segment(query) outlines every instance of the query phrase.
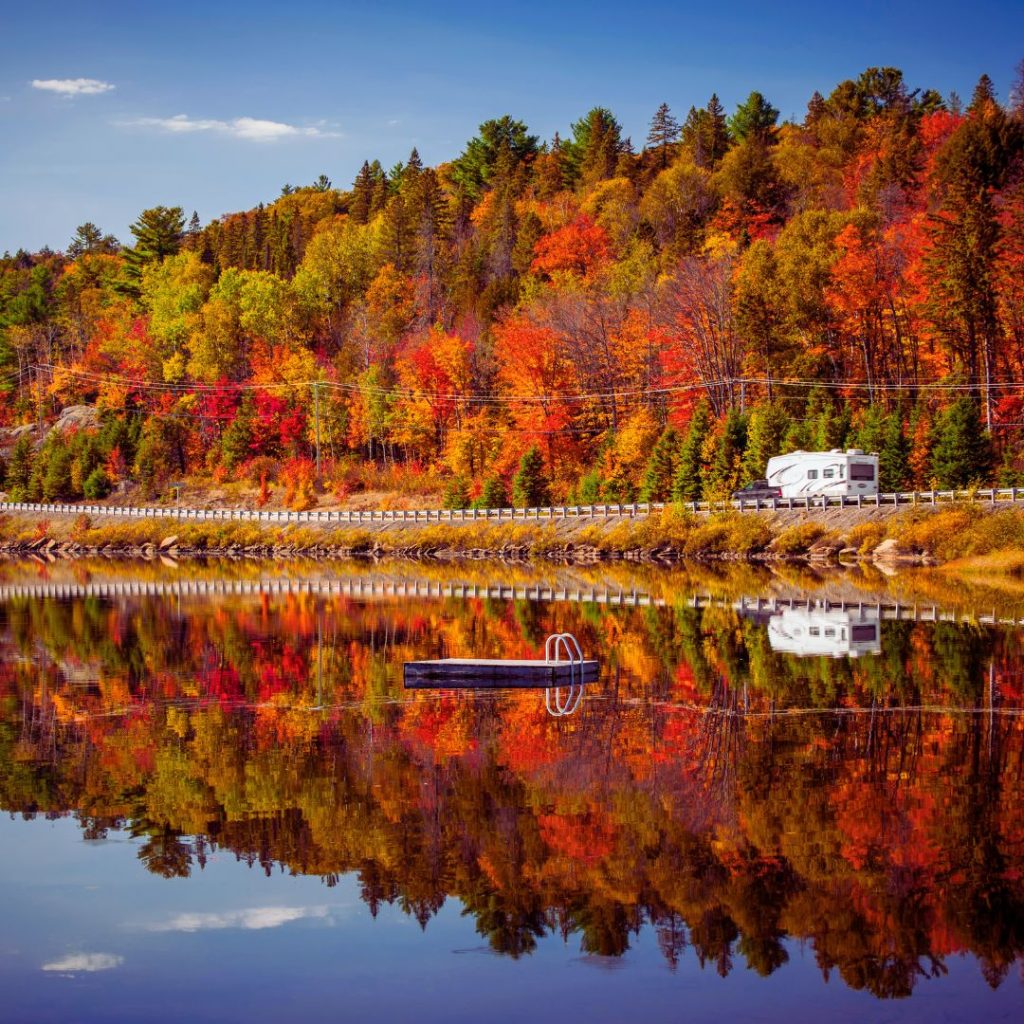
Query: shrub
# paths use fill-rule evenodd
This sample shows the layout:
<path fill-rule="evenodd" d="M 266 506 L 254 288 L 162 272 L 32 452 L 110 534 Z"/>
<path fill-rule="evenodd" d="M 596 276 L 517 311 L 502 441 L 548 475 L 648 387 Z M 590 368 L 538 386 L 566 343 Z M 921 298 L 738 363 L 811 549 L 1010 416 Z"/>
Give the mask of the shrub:
<path fill-rule="evenodd" d="M 711 516 L 691 530 L 684 544 L 684 553 L 694 555 L 731 553 L 741 555 L 747 555 L 763 550 L 771 541 L 771 531 L 763 519 L 755 515 L 725 514 Z"/>
<path fill-rule="evenodd" d="M 104 499 L 110 492 L 112 488 L 111 482 L 104 468 L 96 467 L 83 482 L 83 493 L 85 498 L 92 500 Z"/>
<path fill-rule="evenodd" d="M 806 553 L 812 545 L 828 532 L 819 522 L 806 522 L 792 526 L 781 533 L 771 544 L 772 550 L 783 555 L 794 555 Z"/>
<path fill-rule="evenodd" d="M 859 553 L 866 554 L 875 549 L 886 536 L 886 525 L 877 521 L 866 521 L 856 525 L 847 532 L 845 539 L 846 545 L 857 549 Z"/>
<path fill-rule="evenodd" d="M 442 501 L 442 507 L 451 510 L 468 508 L 469 502 L 468 485 L 462 477 L 456 477 L 449 481 L 444 493 Z"/>
<path fill-rule="evenodd" d="M 315 487 L 315 465 L 309 458 L 295 457 L 285 463 L 281 471 L 281 479 L 285 487 L 285 502 L 288 507 L 296 511 L 308 510 L 316 504 Z"/>

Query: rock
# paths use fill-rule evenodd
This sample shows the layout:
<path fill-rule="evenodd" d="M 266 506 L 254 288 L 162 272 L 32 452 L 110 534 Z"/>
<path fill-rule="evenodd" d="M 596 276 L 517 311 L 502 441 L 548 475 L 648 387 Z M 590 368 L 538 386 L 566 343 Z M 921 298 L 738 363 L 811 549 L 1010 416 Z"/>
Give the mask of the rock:
<path fill-rule="evenodd" d="M 158 548 L 163 551 L 171 548 L 175 546 L 178 540 L 178 535 L 171 535 L 161 540 Z"/>
<path fill-rule="evenodd" d="M 96 428 L 99 424 L 99 414 L 95 407 L 87 405 L 76 405 L 66 407 L 62 410 L 55 424 L 48 430 L 48 435 L 55 432 L 67 433 L 73 430 L 79 430 Z"/>

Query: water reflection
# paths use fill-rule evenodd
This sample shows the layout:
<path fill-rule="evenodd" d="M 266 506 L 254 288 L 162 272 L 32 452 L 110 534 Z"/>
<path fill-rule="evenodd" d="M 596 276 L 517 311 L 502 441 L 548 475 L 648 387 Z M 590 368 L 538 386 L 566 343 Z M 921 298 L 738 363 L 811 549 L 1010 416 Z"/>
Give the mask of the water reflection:
<path fill-rule="evenodd" d="M 378 593 L 254 589 L 103 596 L 87 590 L 60 600 L 12 594 L 0 606 L 0 807 L 30 816 L 74 813 L 91 841 L 128 829 L 145 869 L 165 878 L 189 878 L 221 850 L 252 866 L 318 876 L 329 887 L 353 873 L 369 914 L 394 903 L 426 928 L 448 898 L 457 898 L 493 951 L 516 958 L 531 953 L 545 936 L 561 936 L 590 957 L 621 957 L 643 930 L 653 931 L 669 968 L 690 957 L 725 977 L 742 964 L 765 976 L 785 967 L 793 939 L 807 943 L 822 973 L 883 998 L 904 996 L 945 971 L 952 955 L 969 953 L 990 985 L 1000 985 L 1024 952 L 1024 738 L 1021 635 L 1015 630 L 955 621 L 921 621 L 871 610 L 778 607 L 759 617 L 736 595 L 611 603 Z M 598 685 L 559 691 L 403 691 L 404 661 L 445 657 L 541 658 L 546 635 L 571 631 L 603 667 Z M 191 926 L 210 929 L 226 917 L 214 907 Z"/>

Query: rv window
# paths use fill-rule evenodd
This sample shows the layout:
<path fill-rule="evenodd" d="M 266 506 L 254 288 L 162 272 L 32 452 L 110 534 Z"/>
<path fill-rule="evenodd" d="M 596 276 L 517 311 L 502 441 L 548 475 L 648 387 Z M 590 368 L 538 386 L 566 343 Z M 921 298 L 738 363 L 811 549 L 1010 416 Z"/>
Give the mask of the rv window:
<path fill-rule="evenodd" d="M 808 631 L 809 636 L 816 637 L 820 635 L 820 629 L 817 627 L 810 627 Z"/>
<path fill-rule="evenodd" d="M 807 479 L 818 479 L 818 472 L 815 468 L 807 471 Z"/>
<path fill-rule="evenodd" d="M 829 479 L 833 478 L 835 474 L 833 469 L 830 468 L 823 470 L 823 477 Z"/>
<path fill-rule="evenodd" d="M 876 624 L 855 625 L 851 625 L 851 640 L 855 642 L 874 641 L 876 638 Z"/>
<path fill-rule="evenodd" d="M 863 463 L 852 463 L 850 467 L 850 480 L 875 480 L 875 470 L 873 464 Z"/>
<path fill-rule="evenodd" d="M 826 628 L 824 631 L 824 636 L 834 638 L 835 636 L 835 630 L 831 628 Z"/>

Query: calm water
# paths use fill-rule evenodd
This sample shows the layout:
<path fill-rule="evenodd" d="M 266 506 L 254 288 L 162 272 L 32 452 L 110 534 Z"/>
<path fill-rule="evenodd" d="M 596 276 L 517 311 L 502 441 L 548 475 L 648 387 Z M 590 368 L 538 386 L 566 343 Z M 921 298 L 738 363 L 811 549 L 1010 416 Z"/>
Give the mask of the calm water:
<path fill-rule="evenodd" d="M 119 568 L 81 564 L 0 568 L 0 808 L 0 976 L 6 1021 L 503 1020 L 1021 1020 L 1024 1002 L 1024 635 L 1011 625 L 928 620 L 965 610 L 962 593 L 944 599 L 864 577 L 833 586 L 742 573 L 722 580 L 672 576 L 487 579 L 486 571 L 291 569 L 292 576 L 315 577 L 315 591 L 282 592 L 283 570 L 265 565 Z M 570 630 L 602 665 L 601 683 L 583 691 L 403 691 L 402 663 L 437 656 L 538 657 L 549 632 Z"/>

